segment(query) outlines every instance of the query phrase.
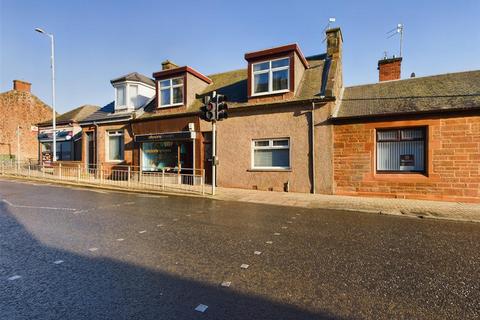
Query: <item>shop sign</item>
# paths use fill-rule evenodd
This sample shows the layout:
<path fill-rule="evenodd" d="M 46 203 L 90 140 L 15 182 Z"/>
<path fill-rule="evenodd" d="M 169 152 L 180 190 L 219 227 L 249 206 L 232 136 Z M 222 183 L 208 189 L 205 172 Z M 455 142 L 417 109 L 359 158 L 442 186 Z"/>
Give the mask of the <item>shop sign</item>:
<path fill-rule="evenodd" d="M 135 135 L 134 139 L 136 143 L 137 142 L 141 142 L 162 141 L 169 141 L 184 140 L 195 139 L 196 137 L 196 132 L 184 131 L 183 132 L 163 133 L 154 134 L 142 135 Z"/>

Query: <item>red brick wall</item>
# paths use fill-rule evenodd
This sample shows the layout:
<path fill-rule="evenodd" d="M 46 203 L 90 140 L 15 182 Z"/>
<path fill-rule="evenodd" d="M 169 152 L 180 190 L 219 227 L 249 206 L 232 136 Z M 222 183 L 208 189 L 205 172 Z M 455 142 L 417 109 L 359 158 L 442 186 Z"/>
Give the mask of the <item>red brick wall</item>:
<path fill-rule="evenodd" d="M 52 119 L 52 109 L 36 97 L 28 92 L 23 91 L 11 90 L 0 94 L 0 157 L 16 156 L 20 154 L 20 159 L 25 160 L 29 159 L 38 160 L 38 145 L 37 132 L 31 131 L 31 126 L 44 121 Z M 20 125 L 20 152 L 17 149 L 17 137 L 16 133 L 17 125 Z M 22 89 L 27 90 L 24 87 Z"/>
<path fill-rule="evenodd" d="M 359 195 L 456 201 L 480 202 L 480 116 L 471 116 L 467 117 L 435 118 L 416 120 L 334 125 L 334 193 L 345 195 Z M 375 172 L 375 128 L 396 128 L 409 126 L 427 126 L 427 158 L 426 163 L 427 173 L 397 174 L 391 173 L 387 174 Z"/>

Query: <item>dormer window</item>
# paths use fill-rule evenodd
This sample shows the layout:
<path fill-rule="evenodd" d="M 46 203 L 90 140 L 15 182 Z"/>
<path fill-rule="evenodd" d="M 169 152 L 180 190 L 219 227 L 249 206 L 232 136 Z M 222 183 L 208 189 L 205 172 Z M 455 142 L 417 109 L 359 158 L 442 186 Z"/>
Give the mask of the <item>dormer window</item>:
<path fill-rule="evenodd" d="M 160 106 L 163 107 L 183 105 L 184 101 L 184 82 L 183 77 L 177 77 L 179 78 L 174 78 L 163 80 L 158 81 L 160 98 Z"/>
<path fill-rule="evenodd" d="M 253 85 L 252 84 L 253 91 L 253 95 L 258 95 L 275 93 L 286 92 L 290 90 L 289 85 L 290 81 L 289 77 L 290 73 L 290 58 L 284 58 L 256 63 L 252 63 Z"/>
<path fill-rule="evenodd" d="M 140 106 L 139 105 L 138 100 L 138 85 L 134 85 L 130 84 L 128 87 L 129 89 L 129 93 L 130 105 L 136 107 Z"/>
<path fill-rule="evenodd" d="M 156 93 L 154 80 L 138 73 L 134 72 L 110 81 L 115 89 L 115 93 L 114 112 L 131 112 L 145 105 Z"/>

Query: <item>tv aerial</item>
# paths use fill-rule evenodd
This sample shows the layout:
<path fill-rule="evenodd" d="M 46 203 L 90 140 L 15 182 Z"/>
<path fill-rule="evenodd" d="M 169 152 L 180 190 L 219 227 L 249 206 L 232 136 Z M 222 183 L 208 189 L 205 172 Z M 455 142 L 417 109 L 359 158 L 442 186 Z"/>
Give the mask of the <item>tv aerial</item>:
<path fill-rule="evenodd" d="M 387 39 L 391 38 L 395 36 L 399 35 L 399 42 L 400 40 L 399 49 L 399 57 L 403 57 L 402 56 L 403 36 L 404 26 L 403 24 L 399 23 L 396 28 L 392 29 L 391 30 L 387 32 Z"/>

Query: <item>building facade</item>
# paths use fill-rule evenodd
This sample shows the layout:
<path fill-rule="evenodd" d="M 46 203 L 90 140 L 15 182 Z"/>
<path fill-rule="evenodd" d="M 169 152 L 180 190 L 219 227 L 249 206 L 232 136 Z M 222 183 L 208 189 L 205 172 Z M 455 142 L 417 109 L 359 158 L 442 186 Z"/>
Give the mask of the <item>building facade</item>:
<path fill-rule="evenodd" d="M 0 159 L 36 160 L 39 158 L 37 134 L 37 124 L 52 118 L 52 109 L 37 97 L 31 93 L 31 84 L 20 80 L 13 80 L 13 90 L 8 91 L 0 94 L 0 131 Z"/>
<path fill-rule="evenodd" d="M 332 119 L 334 130 L 334 193 L 342 195 L 353 195 L 477 202 L 480 200 L 480 71 L 464 72 L 400 80 L 400 58 L 382 60 L 379 63 L 381 83 L 345 88 L 341 102 Z"/>

